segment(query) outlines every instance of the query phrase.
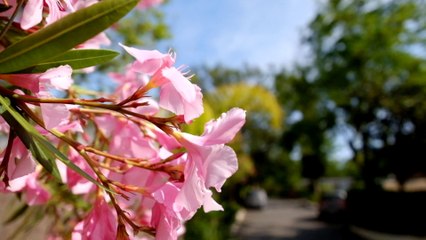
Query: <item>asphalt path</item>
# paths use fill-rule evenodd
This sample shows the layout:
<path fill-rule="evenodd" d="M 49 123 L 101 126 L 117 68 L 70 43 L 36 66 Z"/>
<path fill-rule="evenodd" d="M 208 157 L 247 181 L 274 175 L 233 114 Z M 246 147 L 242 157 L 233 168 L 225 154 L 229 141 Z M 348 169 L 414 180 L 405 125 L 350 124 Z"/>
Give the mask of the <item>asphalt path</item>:
<path fill-rule="evenodd" d="M 235 227 L 236 239 L 243 240 L 359 240 L 361 239 L 350 232 L 348 227 L 343 224 L 328 224 L 317 219 L 317 208 L 312 204 L 304 200 L 296 199 L 270 199 L 266 207 L 260 210 L 247 210 L 239 214 L 243 220 Z"/>

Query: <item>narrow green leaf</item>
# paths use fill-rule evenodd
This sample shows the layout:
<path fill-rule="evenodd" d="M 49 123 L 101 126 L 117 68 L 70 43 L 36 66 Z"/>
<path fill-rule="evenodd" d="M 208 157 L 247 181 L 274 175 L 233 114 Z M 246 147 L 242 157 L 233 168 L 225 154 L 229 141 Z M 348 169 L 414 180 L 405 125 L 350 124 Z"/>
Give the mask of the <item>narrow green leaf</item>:
<path fill-rule="evenodd" d="M 115 51 L 110 50 L 96 49 L 84 49 L 80 50 L 71 50 L 63 54 L 58 56 L 36 65 L 36 66 L 30 68 L 28 72 L 37 73 L 44 72 L 50 68 L 57 67 L 61 65 L 70 65 L 74 69 L 79 69 L 93 66 L 101 64 L 109 61 L 119 55 L 119 53 Z"/>
<path fill-rule="evenodd" d="M 28 149 L 30 149 L 36 159 L 48 172 L 60 179 L 59 171 L 57 168 L 55 159 L 58 159 L 68 167 L 75 171 L 99 187 L 107 191 L 112 191 L 107 189 L 88 174 L 76 165 L 70 160 L 54 146 L 42 135 L 24 118 L 14 109 L 10 105 L 10 101 L 6 98 L 0 95 L 0 105 L 8 111 L 2 114 L 3 118 L 12 126 L 17 134 Z"/>
<path fill-rule="evenodd" d="M 10 44 L 8 45 L 12 45 L 12 44 L 17 42 L 21 40 L 27 36 L 29 35 L 23 30 L 16 28 L 18 27 L 12 26 L 6 33 L 4 37 Z"/>
<path fill-rule="evenodd" d="M 4 115 L 6 111 L 15 119 L 17 125 L 9 123 L 12 127 L 21 126 L 23 130 L 32 134 L 33 133 L 38 133 L 38 132 L 29 122 L 10 105 L 10 100 L 7 98 L 0 95 L 0 104 L 4 110 L 4 114 L 3 112 Z"/>
<path fill-rule="evenodd" d="M 7 73 L 19 71 L 36 65 L 61 54 L 77 45 L 82 43 L 98 34 L 126 15 L 137 4 L 139 0 L 104 0 L 93 5 L 70 14 L 33 34 L 10 46 L 0 53 L 0 73 Z"/>
<path fill-rule="evenodd" d="M 29 148 L 32 154 L 39 163 L 43 166 L 45 170 L 54 176 L 60 181 L 61 177 L 58 169 L 57 168 L 55 155 L 48 149 L 42 144 L 40 142 L 37 138 L 32 138 L 32 140 L 30 143 L 30 148 Z"/>
<path fill-rule="evenodd" d="M 23 143 L 31 152 L 37 161 L 51 174 L 58 179 L 61 179 L 59 171 L 56 164 L 56 159 L 54 155 L 50 152 L 42 145 L 40 145 L 38 141 L 33 137 L 40 135 L 43 139 L 43 136 L 24 118 L 14 109 L 10 105 L 10 100 L 0 95 L 0 104 L 4 110 L 2 116 L 8 123 L 13 129 L 13 130 Z"/>
<path fill-rule="evenodd" d="M 3 106 L 5 105 L 8 106 L 10 106 L 10 99 L 6 98 L 4 100 L 4 105 L 3 104 L 0 106 L 0 115 L 4 113 L 6 111 L 7 111 L 6 107 Z"/>

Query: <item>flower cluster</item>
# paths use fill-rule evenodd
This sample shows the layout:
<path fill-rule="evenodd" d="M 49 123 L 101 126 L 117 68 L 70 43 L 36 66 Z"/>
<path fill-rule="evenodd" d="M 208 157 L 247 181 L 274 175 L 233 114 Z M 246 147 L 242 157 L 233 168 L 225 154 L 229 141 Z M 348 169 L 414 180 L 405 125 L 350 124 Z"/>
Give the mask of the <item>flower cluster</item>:
<path fill-rule="evenodd" d="M 4 81 L 0 86 L 0 130 L 9 136 L 7 145 L 1 153 L 0 166 L 0 192 L 21 193 L 28 205 L 39 205 L 63 199 L 54 196 L 60 192 L 73 196 L 61 210 L 75 215 L 66 221 L 73 226 L 70 234 L 73 239 L 143 239 L 150 235 L 155 235 L 156 239 L 176 239 L 184 230 L 183 223 L 189 219 L 202 207 L 205 212 L 224 209 L 213 198 L 213 188 L 219 193 L 224 183 L 238 168 L 236 153 L 225 144 L 233 139 L 245 122 L 245 110 L 234 108 L 205 124 L 204 133 L 198 136 L 182 131 L 182 125 L 189 124 L 203 113 L 202 90 L 190 81 L 191 75 L 184 67 L 175 67 L 175 54 L 135 48 L 121 45 L 126 52 L 134 57 L 135 61 L 126 67 L 125 73 L 110 73 L 109 77 L 117 83 L 116 90 L 111 94 L 86 91 L 74 85 L 72 76 L 73 70 L 69 65 L 59 65 L 37 74 L 26 71 L 0 72 L 0 79 Z M 2 12 L 0 16 L 30 35 L 66 16 L 98 1 L 58 0 L 31 0 L 25 1 L 16 0 L 8 2 L 10 9 Z M 105 43 L 105 37 L 98 35 L 94 38 L 78 45 L 74 49 L 92 47 L 98 43 Z M 145 9 L 158 1 L 143 1 L 138 4 L 139 9 Z M 64 98 L 57 98 L 53 92 L 61 91 Z M 61 237 L 62 232 L 52 232 L 52 237 Z M 2 40 L 3 48 L 7 50 L 9 43 Z"/>

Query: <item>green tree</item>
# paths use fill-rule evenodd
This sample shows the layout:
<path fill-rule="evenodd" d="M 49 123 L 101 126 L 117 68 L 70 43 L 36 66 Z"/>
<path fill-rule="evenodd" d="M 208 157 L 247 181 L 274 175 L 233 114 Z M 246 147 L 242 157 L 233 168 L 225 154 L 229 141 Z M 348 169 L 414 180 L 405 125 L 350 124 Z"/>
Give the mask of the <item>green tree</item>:
<path fill-rule="evenodd" d="M 286 96 L 290 94 L 289 89 L 297 89 L 297 94 L 303 94 L 295 99 L 294 107 L 303 114 L 303 119 L 295 127 L 305 124 L 311 129 L 303 129 L 304 134 L 309 132 L 309 146 L 315 146 L 316 136 L 323 137 L 328 133 L 345 129 L 339 133 L 347 135 L 348 145 L 353 152 L 353 159 L 360 168 L 363 182 L 366 188 L 377 188 L 377 179 L 391 173 L 395 174 L 400 183 L 415 175 L 426 173 L 426 165 L 422 158 L 421 150 L 425 147 L 426 131 L 424 120 L 426 108 L 425 94 L 426 88 L 426 72 L 424 55 L 425 29 L 424 4 L 416 0 L 396 1 L 371 1 L 357 0 L 347 1 L 333 0 L 325 3 L 311 24 L 306 40 L 312 51 L 312 62 L 297 73 L 295 79 L 286 84 L 277 82 L 278 89 Z M 320 148 L 327 145 L 327 141 L 320 141 Z M 305 104 L 296 99 L 301 98 L 306 99 Z M 313 127 L 315 121 L 319 122 Z M 276 78 L 282 78 L 283 74 Z"/>
<path fill-rule="evenodd" d="M 220 66 L 212 69 L 203 69 L 201 74 L 196 74 L 196 80 L 205 88 L 204 101 L 205 113 L 192 124 L 190 131 L 197 133 L 202 133 L 205 122 L 209 119 L 219 117 L 220 111 L 234 107 L 239 107 L 247 110 L 247 121 L 242 131 L 231 144 L 238 156 L 239 162 L 239 170 L 227 181 L 222 190 L 219 201 L 225 208 L 224 212 L 209 214 L 197 213 L 193 220 L 187 223 L 187 239 L 229 239 L 230 227 L 233 223 L 235 214 L 242 199 L 245 188 L 254 183 L 260 184 L 271 192 L 279 193 L 289 186 L 287 179 L 291 173 L 291 169 L 285 161 L 286 154 L 281 153 L 278 143 L 284 116 L 282 109 L 273 92 L 259 83 L 262 79 L 260 72 L 251 68 L 251 71 L 230 69 Z M 246 79 L 252 79 L 249 81 L 242 81 Z"/>
<path fill-rule="evenodd" d="M 300 158 L 301 166 L 300 170 L 303 177 L 309 180 L 308 191 L 313 194 L 316 183 L 319 178 L 324 175 L 325 171 L 327 158 L 330 151 L 330 137 L 326 132 L 335 125 L 335 117 L 333 112 L 329 111 L 326 104 L 322 101 L 322 96 L 316 87 L 314 83 L 310 81 L 307 68 L 297 68 L 292 74 L 284 71 L 276 76 L 275 81 L 275 85 L 278 97 L 284 109 L 289 115 L 285 124 L 285 130 L 282 135 L 281 146 L 289 152 L 298 151 Z"/>

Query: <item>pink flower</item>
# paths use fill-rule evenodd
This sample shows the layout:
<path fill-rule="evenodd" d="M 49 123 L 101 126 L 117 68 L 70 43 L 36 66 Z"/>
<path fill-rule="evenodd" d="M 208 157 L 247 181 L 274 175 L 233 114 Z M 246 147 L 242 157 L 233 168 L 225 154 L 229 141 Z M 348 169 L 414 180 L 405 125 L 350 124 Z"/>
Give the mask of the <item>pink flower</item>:
<path fill-rule="evenodd" d="M 40 74 L 39 78 L 40 90 L 47 90 L 51 88 L 59 90 L 66 90 L 72 85 L 73 81 L 71 77 L 72 73 L 72 68 L 68 65 L 63 65 L 58 67 L 49 69 L 45 72 L 41 74 Z"/>
<path fill-rule="evenodd" d="M 27 89 L 35 93 L 39 92 L 40 90 L 39 88 L 40 80 L 39 78 L 41 74 L 0 74 L 1 79 L 6 81 L 15 86 Z"/>
<path fill-rule="evenodd" d="M 163 54 L 156 50 L 142 50 L 120 44 L 129 54 L 136 58 L 136 62 L 133 63 L 132 67 L 133 71 L 150 75 L 154 75 L 158 71 L 164 68 L 164 67 L 168 67 L 172 66 L 175 62 L 175 57 L 170 54 Z"/>
<path fill-rule="evenodd" d="M 183 115 L 185 122 L 189 123 L 192 120 L 198 117 L 202 114 L 204 110 L 202 100 L 202 96 L 201 89 L 196 85 L 191 83 L 180 71 L 173 67 L 171 68 L 164 68 L 161 73 L 161 76 L 154 76 L 155 81 L 163 82 L 160 88 L 160 99 L 159 103 L 161 107 L 174 113 L 177 115 Z"/>
<path fill-rule="evenodd" d="M 232 140 L 236 134 L 237 134 L 244 124 L 246 115 L 245 111 L 239 108 L 233 108 L 227 112 L 222 114 L 217 120 L 212 120 L 206 123 L 204 131 L 201 136 L 196 136 L 186 133 L 182 133 L 184 139 L 190 142 L 195 145 L 203 146 L 207 146 L 217 144 L 224 144 Z"/>
<path fill-rule="evenodd" d="M 213 187 L 220 192 L 223 184 L 238 168 L 237 158 L 235 152 L 229 147 L 223 145 L 231 140 L 244 124 L 245 120 L 245 110 L 234 108 L 221 116 L 218 120 L 207 123 L 203 135 L 199 137 L 185 133 L 176 133 L 178 139 L 188 151 L 188 158 L 184 172 L 186 177 L 184 184 L 176 199 L 176 205 L 190 212 L 195 212 L 202 204 L 205 211 L 222 210 L 221 206 L 214 201 L 211 190 L 208 189 Z"/>
<path fill-rule="evenodd" d="M 157 51 L 141 50 L 121 45 L 127 52 L 136 58 L 136 60 L 131 69 L 136 72 L 144 73 L 153 77 L 152 78 L 148 85 L 155 87 L 160 87 L 160 95 L 159 106 L 178 115 L 182 115 L 186 123 L 200 116 L 203 112 L 202 94 L 200 88 L 194 84 L 192 84 L 186 76 L 178 69 L 172 66 L 176 59 L 170 54 L 163 54 Z"/>
<path fill-rule="evenodd" d="M 42 16 L 44 0 L 29 0 L 25 6 L 24 9 L 21 21 L 21 27 L 26 30 L 36 25 L 42 21 Z"/>
<path fill-rule="evenodd" d="M 162 0 L 141 0 L 137 6 L 137 8 L 141 9 L 142 10 L 143 10 L 153 7 L 162 3 L 164 1 Z"/>
<path fill-rule="evenodd" d="M 221 145 L 214 145 L 216 146 L 208 147 L 204 148 L 202 154 L 202 169 L 201 173 L 205 182 L 205 186 L 208 188 L 213 187 L 219 192 L 221 191 L 221 188 L 227 179 L 235 173 L 238 167 L 237 157 L 233 149 L 227 146 Z"/>
<path fill-rule="evenodd" d="M 137 186 L 145 189 L 146 194 L 150 194 L 154 192 L 168 182 L 169 178 L 169 175 L 165 173 L 152 171 L 137 167 L 133 167 L 127 171 L 123 175 L 122 184 L 129 184 L 133 186 Z"/>
<path fill-rule="evenodd" d="M 0 17 L 5 17 L 10 18 L 12 15 L 17 5 L 16 2 L 16 0 L 8 0 L 8 4 L 11 8 L 9 10 L 2 12 L 0 12 Z"/>
<path fill-rule="evenodd" d="M 30 174 L 26 181 L 26 183 L 25 187 L 22 192 L 26 193 L 25 194 L 25 199 L 28 205 L 32 206 L 35 205 L 41 205 L 47 203 L 51 196 L 51 194 L 42 186 L 37 178 L 39 173 L 35 172 L 31 174 Z"/>
<path fill-rule="evenodd" d="M 23 74 L 0 74 L 1 79 L 6 81 L 13 85 L 27 89 L 35 93 L 42 91 L 48 91 L 49 89 L 66 90 L 72 85 L 73 81 L 71 77 L 72 69 L 69 65 L 65 65 L 54 68 L 48 69 L 45 73 Z"/>
<path fill-rule="evenodd" d="M 119 155 L 125 157 L 135 157 L 147 160 L 155 161 L 158 160 L 158 149 L 150 139 L 145 137 L 136 124 L 129 120 L 116 118 L 110 115 L 105 115 L 100 117 L 96 117 L 95 121 L 99 128 L 106 136 L 110 138 L 110 142 L 109 151 L 112 154 Z"/>
<path fill-rule="evenodd" d="M 28 0 L 24 8 L 21 21 L 20 20 L 22 29 L 26 30 L 31 28 L 35 26 L 41 22 L 43 18 L 43 9 L 45 2 L 48 8 L 48 15 L 46 18 L 46 24 L 50 24 L 72 11 L 70 3 L 66 0 L 62 0 L 62 5 L 56 0 Z"/>
<path fill-rule="evenodd" d="M 179 231 L 182 227 L 182 221 L 177 217 L 175 212 L 161 204 L 156 204 L 153 208 L 152 213 L 152 217 L 151 224 L 155 227 L 156 231 L 156 240 L 174 240 L 178 239 Z"/>
<path fill-rule="evenodd" d="M 10 130 L 10 127 L 6 121 L 1 117 L 0 118 L 0 132 L 2 132 L 8 134 Z"/>
<path fill-rule="evenodd" d="M 176 198 L 175 206 L 180 210 L 183 208 L 189 212 L 189 218 L 202 206 L 204 207 L 204 211 L 206 212 L 224 209 L 212 198 L 213 192 L 208 188 L 216 186 L 219 190 L 225 180 L 233 174 L 238 169 L 236 156 L 232 149 L 225 146 L 218 146 L 216 147 L 201 147 L 197 149 L 197 152 L 190 153 L 184 173 L 186 178 L 181 190 Z M 203 157 L 208 159 L 204 161 Z"/>
<path fill-rule="evenodd" d="M 157 102 L 153 98 L 143 96 L 137 92 L 145 87 L 149 83 L 149 79 L 148 75 L 139 73 L 132 71 L 130 66 L 127 66 L 125 74 L 114 73 L 110 73 L 109 76 L 119 84 L 114 93 L 114 96 L 118 98 L 119 101 L 122 101 L 130 97 L 135 98 L 131 100 L 138 103 L 147 103 L 147 105 L 140 106 L 133 110 L 135 112 L 139 113 L 139 114 L 154 115 L 159 112 L 159 107 Z"/>
<path fill-rule="evenodd" d="M 73 194 L 86 194 L 95 190 L 95 185 L 90 181 L 79 174 L 73 170 L 67 167 L 66 165 L 59 161 L 57 161 L 57 165 L 63 182 L 67 184 Z M 96 179 L 96 175 L 88 164 L 78 152 L 71 148 L 68 154 L 68 158 L 76 165 L 81 169 L 87 173 L 93 178 Z"/>
<path fill-rule="evenodd" d="M 213 187 L 220 192 L 225 180 L 231 176 L 238 169 L 236 154 L 230 147 L 223 145 L 231 140 L 244 124 L 245 120 L 245 111 L 241 109 L 235 108 L 223 114 L 218 120 L 207 122 L 203 136 L 196 136 L 185 133 L 177 132 L 172 133 L 177 139 L 172 138 L 165 133 L 155 127 L 151 127 L 150 129 L 159 142 L 165 147 L 170 150 L 177 149 L 181 143 L 188 150 L 187 154 L 182 155 L 179 159 L 175 160 L 174 164 L 184 164 L 184 171 L 185 179 L 183 183 L 168 183 L 153 193 L 153 195 L 157 202 L 174 211 L 180 220 L 188 220 L 194 215 L 198 208 L 203 207 L 205 212 L 216 210 L 224 210 L 212 197 L 213 193 L 209 188 Z"/>
<path fill-rule="evenodd" d="M 45 6 L 49 7 L 48 8 L 48 14 L 46 17 L 46 24 L 50 24 L 69 14 L 70 13 L 74 12 L 75 10 L 72 5 L 71 6 L 70 0 L 60 0 L 62 1 L 54 0 L 44 0 L 45 2 Z"/>
<path fill-rule="evenodd" d="M 71 76 L 72 70 L 70 66 L 66 65 L 55 68 L 49 69 L 44 73 L 40 75 L 39 80 L 39 91 L 36 95 L 43 98 L 49 98 L 52 96 L 49 91 L 51 89 L 61 90 L 65 90 L 69 88 L 73 82 Z M 49 129 L 55 128 L 68 123 L 68 121 L 70 114 L 68 109 L 65 104 L 58 104 L 42 103 L 40 105 L 42 113 L 42 117 L 46 128 Z"/>
<path fill-rule="evenodd" d="M 44 187 L 39 181 L 38 177 L 39 175 L 39 170 L 18 178 L 16 178 L 8 182 L 11 184 L 7 187 L 3 185 L 3 182 L 0 183 L 0 192 L 18 192 L 23 193 L 24 198 L 28 205 L 32 206 L 37 205 L 41 205 L 47 203 L 51 196 L 51 195 Z"/>
<path fill-rule="evenodd" d="M 117 233 L 117 219 L 113 212 L 114 210 L 110 208 L 106 202 L 103 198 L 98 198 L 94 205 L 94 206 L 90 213 L 86 216 L 84 220 L 78 223 L 74 228 L 72 235 L 72 240 L 115 240 Z"/>
<path fill-rule="evenodd" d="M 184 146 L 186 145 L 190 152 L 194 151 L 195 156 L 200 156 L 202 164 L 201 172 L 207 188 L 213 187 L 220 192 L 222 186 L 227 178 L 229 178 L 238 168 L 237 158 L 235 153 L 232 148 L 222 145 L 231 141 L 240 130 L 244 124 L 246 115 L 244 110 L 238 108 L 234 108 L 226 113 L 223 113 L 217 120 L 206 123 L 204 133 L 199 137 L 192 136 L 188 134 L 184 134 L 185 140 L 191 142 L 188 144 L 183 142 Z"/>
<path fill-rule="evenodd" d="M 111 44 L 111 42 L 110 40 L 105 33 L 101 33 L 99 34 L 85 42 L 77 46 L 78 49 L 98 49 L 102 46 L 107 46 Z"/>
<path fill-rule="evenodd" d="M 7 81 L 13 85 L 27 89 L 33 92 L 38 98 L 51 98 L 52 96 L 49 90 L 67 90 L 72 85 L 73 81 L 71 77 L 72 69 L 69 65 L 49 69 L 45 72 L 40 74 L 0 74 L 0 78 Z M 67 123 L 69 116 L 69 111 L 65 104 L 56 104 L 42 103 L 40 105 L 44 122 L 47 129 L 51 129 Z"/>
<path fill-rule="evenodd" d="M 19 138 L 14 138 L 12 145 L 12 149 L 8 160 L 7 171 L 6 173 L 10 181 L 22 177 L 31 173 L 35 171 L 36 164 L 31 154 L 26 147 Z M 0 154 L 0 158 L 4 161 L 5 150 Z"/>
<path fill-rule="evenodd" d="M 63 125 L 67 124 L 70 121 L 68 121 L 70 114 L 65 104 L 64 104 L 42 103 L 44 104 L 40 104 L 42 115 L 43 121 L 47 129 L 52 129 L 57 127 Z"/>

